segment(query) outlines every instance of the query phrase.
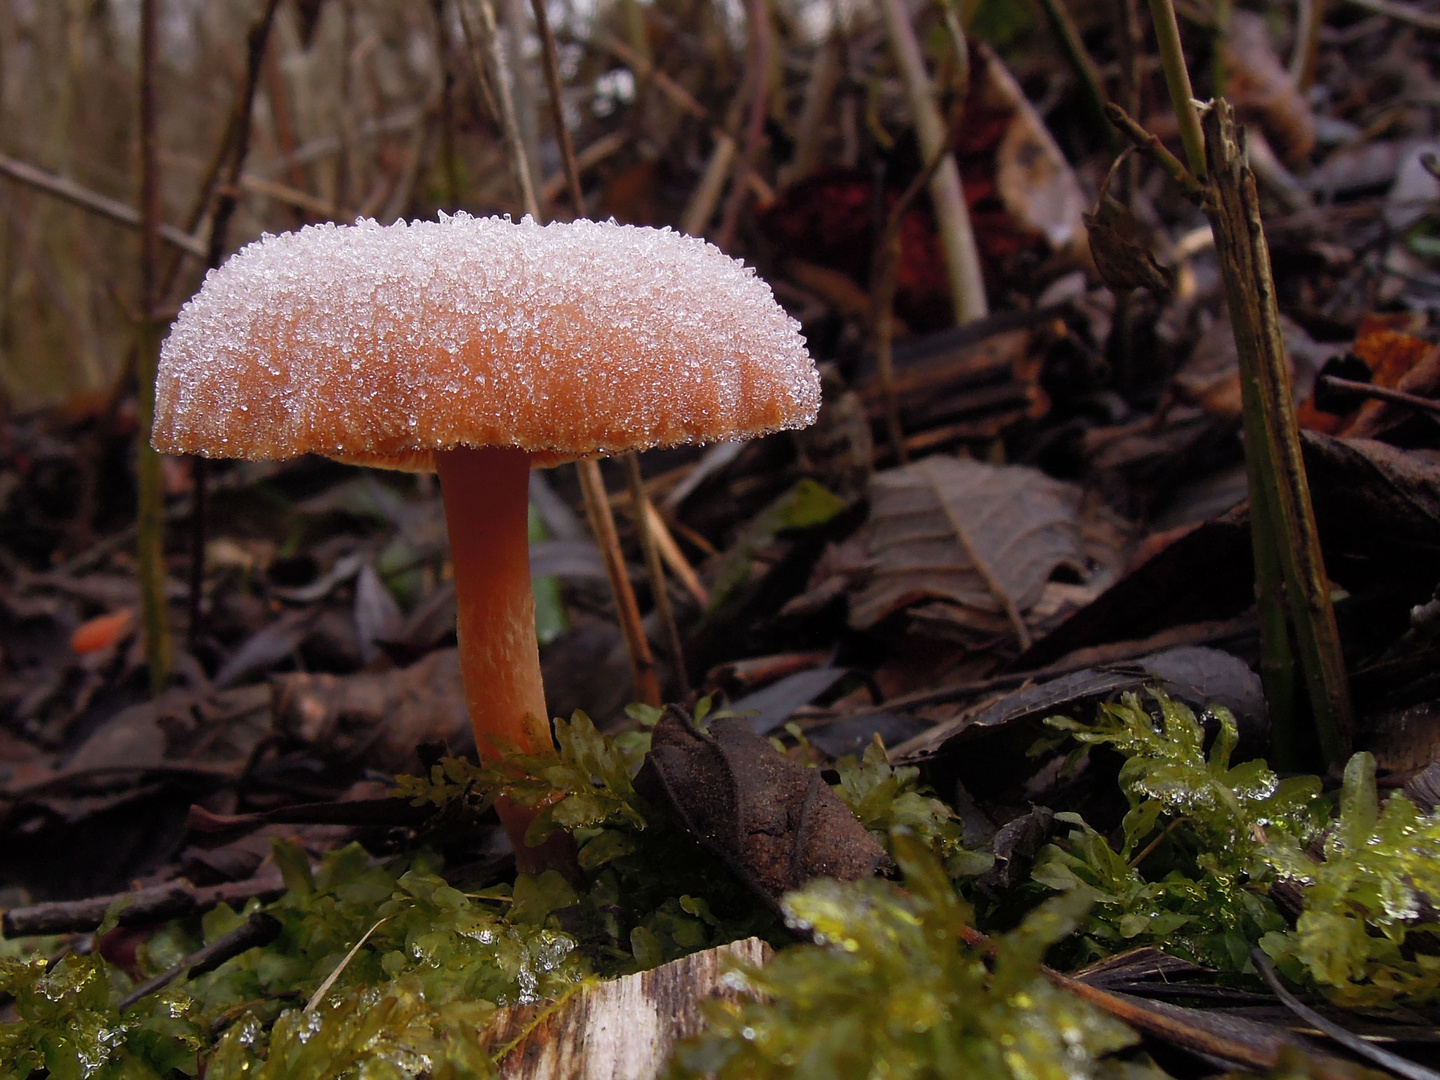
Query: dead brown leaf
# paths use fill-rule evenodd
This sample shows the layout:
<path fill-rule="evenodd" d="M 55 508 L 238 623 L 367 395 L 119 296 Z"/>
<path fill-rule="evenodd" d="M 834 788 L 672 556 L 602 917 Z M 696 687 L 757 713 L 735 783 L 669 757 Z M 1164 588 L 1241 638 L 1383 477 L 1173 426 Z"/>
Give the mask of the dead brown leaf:
<path fill-rule="evenodd" d="M 457 650 L 439 650 L 409 667 L 382 673 L 347 676 L 299 673 L 281 675 L 273 681 L 276 729 L 315 747 L 322 756 L 357 761 L 386 772 L 421 769 L 414 752 L 421 743 L 435 741 L 458 746 L 470 729 L 460 676 Z"/>
<path fill-rule="evenodd" d="M 854 881 L 874 874 L 887 860 L 885 852 L 816 771 L 780 755 L 767 741 L 754 734 L 746 717 L 717 718 L 705 733 L 699 730 L 683 711 L 672 705 L 653 732 L 652 748 L 639 783 L 649 791 L 658 788 L 688 830 L 701 844 L 724 860 L 773 906 L 783 894 L 819 876 Z"/>
<path fill-rule="evenodd" d="M 1316 122 L 1305 96 L 1276 52 L 1263 16 L 1255 12 L 1236 10 L 1231 12 L 1224 40 L 1224 61 L 1229 80 L 1226 95 L 1234 105 L 1242 121 L 1258 123 L 1286 162 L 1294 166 L 1308 158 L 1316 143 Z"/>
<path fill-rule="evenodd" d="M 876 474 L 872 483 L 872 512 L 865 531 L 872 566 L 869 581 L 852 600 L 850 622 L 857 629 L 868 628 L 901 609 L 929 600 L 942 600 L 975 613 L 989 626 L 1003 618 L 1028 646 L 1024 615 L 1039 601 L 1051 576 L 1062 566 L 1083 575 L 1086 564 L 1082 530 L 1078 517 L 1081 495 L 1078 489 L 1024 466 L 998 467 L 963 459 L 937 455 L 905 467 Z"/>

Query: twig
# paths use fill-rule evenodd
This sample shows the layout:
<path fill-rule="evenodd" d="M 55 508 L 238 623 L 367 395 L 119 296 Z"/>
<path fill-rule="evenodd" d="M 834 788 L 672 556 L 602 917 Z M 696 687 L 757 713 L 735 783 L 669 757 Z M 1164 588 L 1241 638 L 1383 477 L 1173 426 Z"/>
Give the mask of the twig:
<path fill-rule="evenodd" d="M 137 555 L 145 649 L 151 693 L 159 694 L 168 683 L 172 659 L 168 606 L 165 591 L 164 537 L 164 493 L 160 454 L 149 445 L 153 418 L 156 375 L 161 336 L 158 275 L 160 202 L 156 118 L 155 70 L 157 55 L 157 0 L 142 0 L 140 24 L 140 250 L 141 297 L 136 366 L 138 405 L 137 458 L 138 499 L 137 512 Z"/>
<path fill-rule="evenodd" d="M 680 549 L 664 519 L 654 504 L 647 498 L 644 504 L 651 534 L 655 539 L 662 558 L 677 580 L 690 594 L 701 608 L 707 607 L 710 596 L 695 571 Z"/>
<path fill-rule="evenodd" d="M 524 51 L 528 31 L 524 0 L 499 0 L 499 8 L 505 40 L 505 53 L 508 64 L 508 73 L 520 145 L 523 149 L 532 183 L 538 184 L 540 175 L 539 140 L 539 119 L 534 81 Z"/>
<path fill-rule="evenodd" d="M 572 140 L 564 117 L 562 89 L 559 73 L 558 51 L 552 30 L 549 25 L 544 0 L 533 0 L 531 5 L 542 47 L 543 66 L 550 99 L 554 134 L 560 150 L 562 166 L 576 218 L 585 218 L 586 212 L 582 183 Z"/>
<path fill-rule="evenodd" d="M 631 134 L 623 129 L 601 136 L 576 154 L 576 167 L 582 175 L 628 145 L 631 140 Z M 540 197 L 542 205 L 551 205 L 567 187 L 568 179 L 563 170 L 546 178 L 542 183 Z"/>
<path fill-rule="evenodd" d="M 516 113 L 507 66 L 499 41 L 499 34 L 494 12 L 489 0 L 461 0 L 459 6 L 462 24 L 474 65 L 478 89 L 488 97 L 493 93 L 491 101 L 498 115 L 524 211 L 539 222 L 541 214 Z M 478 12 L 479 28 L 472 27 L 471 8 Z M 487 67 L 493 74 L 493 88 L 486 76 Z"/>
<path fill-rule="evenodd" d="M 1411 6 L 1387 0 L 1348 0 L 1353 5 L 1419 28 L 1433 31 L 1440 30 L 1440 16 L 1417 10 Z"/>
<path fill-rule="evenodd" d="M 1270 958 L 1260 948 L 1251 948 L 1251 961 L 1273 994 L 1296 1016 L 1345 1049 L 1408 1080 L 1440 1080 L 1440 1073 L 1378 1046 L 1331 1021 L 1315 1010 L 1307 1006 L 1286 989 L 1279 979 Z"/>
<path fill-rule="evenodd" d="M 678 230 L 687 235 L 703 237 L 719 203 L 727 180 L 732 170 L 738 146 L 730 135 L 722 131 L 717 133 L 707 164 L 678 221 Z"/>
<path fill-rule="evenodd" d="M 746 10 L 751 42 L 750 73 L 750 98 L 744 145 L 715 241 L 722 250 L 729 251 L 733 243 L 736 228 L 749 191 L 748 179 L 754 172 L 764 132 L 764 123 L 769 99 L 770 79 L 771 32 L 765 0 L 746 0 Z"/>
<path fill-rule="evenodd" d="M 682 698 L 688 698 L 690 687 L 682 640 L 668 593 L 668 586 L 658 542 L 651 528 L 655 512 L 644 490 L 644 482 L 637 455 L 633 452 L 622 455 L 632 499 L 635 525 L 644 558 L 656 612 L 666 635 L 677 685 Z"/>
<path fill-rule="evenodd" d="M 1182 1015 L 1175 1015 L 1131 998 L 1096 987 L 1042 964 L 1039 971 L 1051 984 L 1080 998 L 1104 1013 L 1142 1033 L 1194 1052 L 1257 1069 L 1269 1070 L 1280 1060 L 1280 1047 L 1287 1042 L 1280 1033 L 1267 1046 L 1187 1023 Z M 991 938 L 972 927 L 963 927 L 957 936 L 968 947 L 994 957 L 997 948 Z M 1351 1080 L 1352 1074 L 1348 1067 L 1337 1068 L 1338 1062 L 1311 1059 L 1314 1080 Z"/>
<path fill-rule="evenodd" d="M 1253 173 L 1245 165 L 1231 106 L 1222 99 L 1214 102 L 1204 121 L 1211 191 L 1206 203 L 1222 271 L 1241 368 L 1247 440 L 1247 458 L 1258 462 L 1260 483 L 1252 487 L 1252 521 L 1267 512 L 1276 549 L 1322 753 L 1329 764 L 1339 763 L 1349 756 L 1353 725 L 1347 675 L 1302 457 L 1287 355 L 1279 322 L 1278 306 Z M 1265 555 L 1257 548 L 1257 566 Z"/>
<path fill-rule="evenodd" d="M 247 76 L 234 111 L 237 120 L 229 170 L 212 215 L 207 253 L 207 267 L 216 269 L 223 261 L 228 239 L 228 229 L 239 201 L 240 183 L 248 153 L 255 98 L 270 34 L 279 0 L 268 0 L 263 13 L 247 34 Z M 202 625 L 202 600 L 206 566 L 207 479 L 209 470 L 206 458 L 192 457 L 193 496 L 190 523 L 190 559 L 187 606 L 187 633 L 192 649 L 197 642 Z"/>
<path fill-rule="evenodd" d="M 1336 390 L 1340 390 L 1360 396 L 1407 406 L 1432 414 L 1440 414 L 1440 401 L 1394 389 L 1323 374 L 1319 380 L 1328 387 Z"/>
<path fill-rule="evenodd" d="M 1313 86 L 1318 65 L 1319 44 L 1325 17 L 1326 0 L 1298 0 L 1296 42 L 1289 69 L 1298 89 L 1306 92 Z"/>
<path fill-rule="evenodd" d="M 602 35 L 599 40 L 600 45 L 632 70 L 638 79 L 651 82 L 684 111 L 700 120 L 709 120 L 709 111 L 682 86 L 648 60 L 642 57 L 620 40 L 609 35 Z"/>
<path fill-rule="evenodd" d="M 141 226 L 141 213 L 121 202 L 95 192 L 67 178 L 50 173 L 6 155 L 0 154 L 0 173 L 14 180 L 108 219 L 133 228 Z M 161 223 L 158 227 L 160 238 L 183 253 L 202 258 L 206 255 L 205 245 L 198 239 L 171 225 Z"/>
<path fill-rule="evenodd" d="M 945 252 L 954 314 L 958 325 L 986 317 L 988 306 L 979 256 L 958 169 L 952 154 L 946 153 L 929 186 Z M 945 124 L 936 103 L 921 49 L 903 0 L 880 0 L 880 10 L 907 92 L 916 132 L 926 160 L 943 150 L 948 140 Z"/>
<path fill-rule="evenodd" d="M 617 615 L 630 657 L 635 691 L 639 699 L 647 704 L 660 705 L 661 698 L 653 657 L 626 569 L 613 516 L 599 465 L 593 458 L 582 458 L 575 463 L 591 527 L 603 556 L 617 607 Z M 573 203 L 583 217 L 583 195 L 573 149 L 564 125 L 563 107 L 559 91 L 558 55 L 548 22 L 539 6 L 544 0 L 534 0 L 537 10 L 537 31 L 541 34 L 547 81 L 551 88 L 551 108 L 553 123 L 562 152 L 563 166 Z M 529 210 L 539 220 L 539 209 L 532 189 Z"/>
<path fill-rule="evenodd" d="M 885 407 L 887 434 L 897 460 L 902 466 L 909 462 L 895 386 L 892 345 L 893 341 L 893 305 L 901 256 L 900 230 L 906 213 L 919 193 L 929 182 L 949 151 L 947 146 L 936 153 L 910 183 L 888 213 L 881 241 L 875 253 L 872 290 L 873 316 L 877 369 Z"/>
<path fill-rule="evenodd" d="M 796 123 L 797 139 L 791 161 L 780 169 L 776 185 L 781 188 L 789 187 L 812 173 L 819 165 L 825 138 L 824 120 L 834 98 L 842 73 L 842 45 L 837 28 L 815 52 L 800 113 Z"/>
<path fill-rule="evenodd" d="M 1039 0 L 1055 37 L 1080 84 L 1085 107 L 1096 130 L 1107 143 L 1114 143 L 1113 133 L 1105 122 L 1106 114 L 1105 106 L 1107 99 L 1099 72 L 1081 38 L 1080 34 L 1062 0 Z"/>
<path fill-rule="evenodd" d="M 7 939 L 69 933 L 85 933 L 97 929 L 117 902 L 126 901 L 117 917 L 119 925 L 133 925 L 164 921 L 209 910 L 222 902 L 239 906 L 252 899 L 266 901 L 284 894 L 285 884 L 277 872 L 244 881 L 197 887 L 184 880 L 130 892 L 65 901 L 54 901 L 11 909 L 4 914 L 0 930 Z"/>
<path fill-rule="evenodd" d="M 638 700 L 651 705 L 661 705 L 661 696 L 655 672 L 655 663 L 641 620 L 635 596 L 628 579 L 615 525 L 598 463 L 592 458 L 582 458 L 575 463 L 579 475 L 588 518 L 605 562 L 617 605 L 617 615 L 630 656 L 635 692 Z"/>
<path fill-rule="evenodd" d="M 244 923 L 198 950 L 164 973 L 136 987 L 118 1001 L 116 1010 L 122 1013 L 142 999 L 181 977 L 195 978 L 214 970 L 227 961 L 253 948 L 265 946 L 278 938 L 283 928 L 282 923 L 272 915 L 257 910 Z"/>
<path fill-rule="evenodd" d="M 1149 157 L 1181 187 L 1186 196 L 1199 205 L 1204 195 L 1204 187 L 1183 163 L 1165 147 L 1159 137 L 1148 131 L 1123 108 L 1117 104 L 1110 102 L 1103 107 L 1106 117 L 1139 151 Z"/>

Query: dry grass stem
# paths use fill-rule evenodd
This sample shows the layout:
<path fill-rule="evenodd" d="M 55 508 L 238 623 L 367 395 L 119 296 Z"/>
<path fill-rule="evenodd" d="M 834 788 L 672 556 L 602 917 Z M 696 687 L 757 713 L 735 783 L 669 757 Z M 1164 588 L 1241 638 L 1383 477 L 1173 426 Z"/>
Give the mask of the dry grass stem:
<path fill-rule="evenodd" d="M 979 256 L 957 165 L 948 151 L 929 184 L 948 269 L 951 296 L 956 323 L 962 325 L 985 317 L 989 310 Z M 920 147 L 927 160 L 946 149 L 949 137 L 937 104 L 923 54 L 903 0 L 880 0 L 880 8 L 907 94 Z"/>

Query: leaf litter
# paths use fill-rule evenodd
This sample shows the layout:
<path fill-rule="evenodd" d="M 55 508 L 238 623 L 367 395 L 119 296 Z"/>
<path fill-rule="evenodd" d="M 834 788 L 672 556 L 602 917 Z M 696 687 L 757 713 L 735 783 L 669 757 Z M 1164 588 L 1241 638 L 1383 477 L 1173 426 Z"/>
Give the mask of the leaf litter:
<path fill-rule="evenodd" d="M 729 251 L 759 268 L 823 362 L 826 400 L 815 430 L 746 446 L 652 454 L 643 467 L 678 577 L 669 584 L 698 697 L 666 712 L 626 709 L 629 673 L 596 548 L 575 527 L 579 489 L 562 469 L 533 498 L 532 558 L 553 637 L 544 655 L 560 758 L 485 770 L 473 763 L 453 655 L 454 602 L 433 482 L 362 473 L 318 460 L 213 469 L 204 484 L 179 461 L 170 470 L 168 593 L 183 640 L 172 689 L 150 699 L 139 644 L 128 451 L 134 420 L 124 393 L 4 413 L 0 433 L 0 882 L 7 934 L 0 985 L 0 1059 L 27 1075 L 487 1076 L 524 1058 L 524 1031 L 502 1046 L 478 1035 L 505 1013 L 559 1024 L 601 978 L 632 977 L 756 934 L 778 950 L 765 966 L 739 968 L 668 1066 L 677 1075 L 865 1075 L 1084 1075 L 1357 1074 L 1272 1009 L 1253 949 L 1328 1019 L 1427 1059 L 1436 1024 L 1433 762 L 1437 759 L 1435 421 L 1409 406 L 1327 391 L 1325 374 L 1434 397 L 1435 221 L 1423 38 L 1396 19 L 1326 11 L 1312 88 L 1280 46 L 1301 39 L 1287 12 L 1241 8 L 1193 69 L 1201 95 L 1220 77 L 1247 118 L 1304 421 L 1306 459 L 1366 749 L 1340 772 L 1282 775 L 1267 767 L 1233 353 L 1213 256 L 1194 210 L 1148 162 L 1122 163 L 1089 225 L 1092 251 L 1110 221 L 1166 274 L 1096 280 L 1079 230 L 1114 158 L 1056 44 L 1012 4 L 969 9 L 969 89 L 941 11 L 916 12 L 960 166 L 994 315 L 954 329 L 943 253 L 928 200 L 917 198 L 902 221 L 893 381 L 869 356 L 872 252 L 883 217 L 923 165 L 879 27 L 837 23 L 824 46 L 776 9 L 776 94 Z M 628 224 L 675 224 L 690 206 L 745 71 L 715 25 L 646 7 L 639 28 L 657 67 L 574 30 L 574 92 L 633 70 L 636 94 L 576 99 L 589 195 Z M 371 183 L 383 220 L 516 211 L 518 195 L 487 153 L 493 121 L 461 93 L 424 108 L 413 153 L 375 112 L 335 208 Z M 252 150 L 291 187 L 241 204 L 239 242 L 294 226 L 318 131 L 275 82 L 275 137 L 312 146 Z M 500 790 L 541 807 L 535 830 L 572 829 L 580 844 L 581 878 L 517 878 L 491 809 Z M 470 79 L 453 41 L 419 9 L 394 18 L 440 47 L 396 52 L 405 35 L 353 11 L 386 75 L 358 111 L 410 104 L 400 74 L 419 62 Z M 18 238 L 33 271 L 14 280 L 27 309 L 10 324 L 38 356 L 68 332 L 28 290 L 91 247 L 56 233 Z M 1134 61 L 1109 7 L 1067 6 L 1116 101 Z M 184 522 L 200 504 L 207 556 L 192 626 Z M 242 946 L 255 919 L 277 920 L 279 936 L 196 971 L 203 946 Z M 1128 998 L 1124 1008 L 1045 975 L 1041 961 Z M 281 69 L 304 81 L 327 69 L 284 40 Z M 307 43 L 340 32 L 306 3 Z M 124 996 L 178 968 L 177 978 L 122 1010 Z M 621 524 L 632 578 L 644 582 L 635 535 Z M 1174 120 L 1159 109 L 1138 118 L 1167 141 Z M 902 461 L 884 428 L 893 394 Z M 821 60 L 844 53 L 843 79 Z"/>

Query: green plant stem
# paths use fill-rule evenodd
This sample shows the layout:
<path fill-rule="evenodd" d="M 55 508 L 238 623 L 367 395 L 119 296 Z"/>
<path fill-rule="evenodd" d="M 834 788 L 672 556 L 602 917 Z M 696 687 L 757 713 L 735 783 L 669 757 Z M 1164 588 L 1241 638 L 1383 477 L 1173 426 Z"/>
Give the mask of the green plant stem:
<path fill-rule="evenodd" d="M 1226 93 L 1228 82 L 1228 42 L 1231 8 L 1231 0 L 1215 0 L 1213 9 L 1214 29 L 1212 52 L 1212 70 L 1213 96 L 1218 98 Z"/>
<path fill-rule="evenodd" d="M 1222 99 L 1214 102 L 1204 121 L 1210 180 L 1206 209 L 1215 237 L 1240 363 L 1250 466 L 1252 518 L 1269 517 L 1269 538 L 1256 520 L 1257 589 L 1273 589 L 1277 583 L 1261 579 L 1273 572 L 1272 557 L 1279 564 L 1322 753 L 1331 765 L 1345 760 L 1350 753 L 1352 720 L 1348 681 L 1301 453 L 1289 367 L 1280 326 L 1274 282 L 1260 216 L 1258 192 L 1237 137 L 1233 108 Z"/>
<path fill-rule="evenodd" d="M 1259 670 L 1271 725 L 1271 759 L 1277 768 L 1292 771 L 1301 767 L 1296 713 L 1296 677 L 1282 573 L 1272 509 L 1277 498 L 1266 479 L 1274 474 L 1258 381 L 1252 371 L 1242 378 L 1242 411 L 1245 436 L 1247 484 L 1250 495 L 1250 526 L 1255 575 L 1255 592 L 1260 624 L 1261 655 Z"/>
<path fill-rule="evenodd" d="M 1206 168 L 1204 140 L 1194 102 L 1194 96 L 1180 38 L 1175 12 L 1170 0 L 1149 0 L 1161 61 L 1190 171 L 1201 181 L 1205 180 Z"/>

